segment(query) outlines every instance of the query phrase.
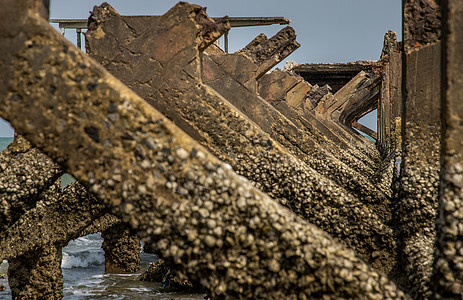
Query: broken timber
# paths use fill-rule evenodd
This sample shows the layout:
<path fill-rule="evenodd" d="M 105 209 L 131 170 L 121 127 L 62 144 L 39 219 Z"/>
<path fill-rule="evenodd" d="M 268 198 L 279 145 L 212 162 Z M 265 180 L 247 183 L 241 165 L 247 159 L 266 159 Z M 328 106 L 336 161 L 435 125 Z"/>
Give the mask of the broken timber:
<path fill-rule="evenodd" d="M 0 33 L 3 70 L 9 80 L 0 83 L 0 93 L 3 99 L 0 114 L 12 124 L 14 128 L 67 169 L 98 198 L 105 201 L 135 229 L 143 239 L 175 265 L 178 272 L 196 283 L 207 287 L 212 296 L 278 298 L 286 297 L 335 296 L 350 297 L 369 294 L 387 298 L 405 297 L 387 278 L 372 269 L 330 237 L 310 224 L 297 218 L 229 170 L 220 162 L 98 65 L 86 57 L 51 29 L 45 20 L 28 11 L 26 1 L 7 1 L 5 9 L 0 12 L 0 27 L 7 30 Z M 194 23 L 200 28 L 211 22 L 203 17 L 201 8 L 181 3 L 169 13 L 184 13 L 189 16 L 183 21 Z M 213 30 L 198 36 L 198 46 L 202 50 L 219 35 Z M 178 192 L 181 187 L 194 182 L 194 188 L 186 195 Z M 178 25 L 173 18 L 168 18 L 166 26 Z M 117 114 L 118 118 L 108 118 L 107 114 Z M 254 221 L 249 222 L 246 215 L 253 216 Z M 56 89 L 42 89 L 53 84 Z M 226 266 L 227 272 L 217 271 Z M 373 278 L 367 282 L 361 278 Z M 243 258 L 248 264 L 242 265 Z"/>

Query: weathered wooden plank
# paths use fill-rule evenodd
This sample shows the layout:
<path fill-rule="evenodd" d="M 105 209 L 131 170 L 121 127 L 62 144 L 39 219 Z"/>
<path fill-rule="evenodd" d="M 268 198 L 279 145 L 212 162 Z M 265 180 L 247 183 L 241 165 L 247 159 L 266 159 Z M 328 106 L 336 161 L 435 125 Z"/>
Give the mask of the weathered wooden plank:
<path fill-rule="evenodd" d="M 313 90 L 321 90 L 315 86 L 312 86 L 308 83 L 303 81 L 301 77 L 291 73 L 282 71 L 275 70 L 270 73 L 262 77 L 258 82 L 258 89 L 261 96 L 278 110 L 289 120 L 312 137 L 320 147 L 331 153 L 338 159 L 354 170 L 367 177 L 373 174 L 374 163 L 349 143 L 345 142 L 339 135 L 338 131 L 331 130 L 311 113 L 304 114 L 305 103 Z M 237 90 L 238 86 L 232 90 Z"/>
<path fill-rule="evenodd" d="M 377 133 L 371 129 L 361 124 L 356 121 L 355 120 L 352 124 L 353 127 L 366 134 L 370 136 L 375 139 L 377 139 Z"/>
<path fill-rule="evenodd" d="M 375 183 L 384 190 L 388 189 L 392 192 L 397 191 L 401 157 L 402 157 L 401 131 L 402 111 L 402 52 L 397 41 L 397 34 L 389 30 L 385 35 L 382 53 L 379 63 L 382 67 L 381 77 L 382 77 L 378 107 L 377 111 L 378 123 L 377 134 L 378 132 L 377 146 L 383 158 L 381 165 L 372 180 Z"/>
<path fill-rule="evenodd" d="M 331 115 L 330 117 L 337 119 L 346 126 L 350 126 L 355 121 L 356 121 L 369 112 L 377 108 L 381 82 L 381 77 L 375 74 L 369 74 L 367 80 L 360 86 L 356 88 L 355 96 L 343 100 L 347 100 L 336 109 L 330 107 L 329 111 Z M 339 102 L 341 100 L 335 95 Z"/>
<path fill-rule="evenodd" d="M 310 63 L 298 64 L 291 68 L 291 70 L 300 75 L 308 82 L 321 86 L 328 85 L 332 88 L 334 94 L 338 91 L 357 74 L 362 71 L 371 71 L 372 67 L 375 62 L 371 61 L 355 61 L 357 62 L 339 63 Z"/>
<path fill-rule="evenodd" d="M 397 41 L 397 34 L 389 30 L 385 35 L 383 48 L 381 56 L 380 62 L 383 67 L 380 102 L 378 108 L 378 118 L 379 122 L 378 135 L 379 133 L 378 146 L 383 153 L 388 153 L 402 147 L 399 141 L 401 137 L 396 134 L 401 132 L 400 124 L 402 107 L 401 83 L 402 85 L 402 54 Z M 396 125 L 399 125 L 398 129 Z"/>

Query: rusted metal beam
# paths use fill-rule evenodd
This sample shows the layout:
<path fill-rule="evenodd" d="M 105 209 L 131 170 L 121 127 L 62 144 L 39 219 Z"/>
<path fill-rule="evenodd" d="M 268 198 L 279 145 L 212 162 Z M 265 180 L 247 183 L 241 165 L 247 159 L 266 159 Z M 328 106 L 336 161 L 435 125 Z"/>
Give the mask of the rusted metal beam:
<path fill-rule="evenodd" d="M 276 24 L 283 25 L 290 24 L 291 21 L 289 19 L 282 17 L 230 17 L 216 17 L 212 19 L 219 22 L 226 19 L 229 23 L 232 28 L 245 27 L 263 26 Z M 77 37 L 77 44 L 78 48 L 81 48 L 81 38 L 80 34 L 83 29 L 88 29 L 88 19 L 50 19 L 49 22 L 52 23 L 58 23 L 60 31 L 64 36 L 65 32 L 65 29 L 76 29 Z M 228 32 L 224 32 L 224 50 L 228 54 L 229 42 Z M 128 16 L 134 18 L 143 18 L 156 19 L 162 17 L 155 15 L 141 15 L 139 16 Z"/>

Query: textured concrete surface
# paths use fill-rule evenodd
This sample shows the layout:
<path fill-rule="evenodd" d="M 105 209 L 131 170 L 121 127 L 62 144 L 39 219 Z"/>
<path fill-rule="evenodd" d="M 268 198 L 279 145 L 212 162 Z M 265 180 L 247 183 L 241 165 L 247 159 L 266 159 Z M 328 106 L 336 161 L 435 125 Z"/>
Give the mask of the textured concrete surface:
<path fill-rule="evenodd" d="M 105 67 L 129 86 L 151 104 L 188 132 L 223 161 L 231 165 L 237 173 L 249 179 L 257 187 L 281 203 L 340 239 L 363 255 L 365 259 L 381 270 L 388 271 L 393 264 L 395 248 L 392 232 L 381 219 L 384 214 L 376 216 L 374 203 L 370 209 L 330 181 L 325 179 L 292 155 L 258 127 L 251 122 L 231 105 L 221 96 L 208 89 L 201 90 L 196 88 L 197 82 L 193 81 L 187 87 L 187 80 L 182 81 L 183 89 L 178 88 L 178 72 L 174 73 L 164 69 L 148 68 L 137 63 L 141 55 L 114 56 L 111 60 L 103 55 L 105 48 L 108 57 L 112 54 L 105 43 L 100 43 L 96 35 L 102 32 L 109 36 L 116 36 L 111 24 L 125 19 L 113 13 L 115 20 L 108 20 L 87 33 L 87 40 L 102 61 L 109 61 Z M 142 35 L 133 41 L 141 53 L 146 53 L 157 44 L 155 27 L 148 31 L 153 42 L 145 41 L 146 37 Z M 142 85 L 133 81 L 132 74 L 163 73 L 162 81 L 154 81 Z M 165 98 L 152 96 L 160 94 L 157 88 L 161 83 L 168 84 L 169 92 L 162 93 Z M 133 53 L 133 46 L 127 45 L 128 50 L 119 44 L 119 49 L 126 53 Z M 284 118 L 274 110 L 270 118 L 276 122 L 278 117 Z M 93 15 L 99 15 L 101 10 L 110 8 L 95 8 Z M 193 61 L 195 57 L 189 57 L 185 62 Z M 289 121 L 285 121 L 287 125 L 296 128 Z M 183 67 L 188 70 L 191 64 Z M 179 48 L 187 49 L 182 44 Z M 273 108 L 263 102 L 269 109 Z M 178 62 L 184 57 L 174 60 Z M 197 55 L 191 49 L 190 53 Z"/>
<path fill-rule="evenodd" d="M 62 293 L 63 281 L 61 271 L 62 248 L 51 244 L 35 250 L 9 260 L 8 277 L 10 287 L 13 299 L 62 299 L 63 295 Z"/>
<path fill-rule="evenodd" d="M 97 197 L 113 207 L 115 212 L 136 229 L 145 241 L 165 255 L 166 261 L 174 265 L 179 274 L 204 287 L 214 296 L 266 298 L 299 297 L 352 297 L 359 295 L 387 298 L 404 297 L 394 284 L 361 261 L 355 254 L 309 223 L 302 220 L 254 188 L 245 180 L 235 174 L 141 99 L 67 42 L 44 21 L 22 9 L 23 2 L 7 1 L 7 8 L 0 13 L 0 25 L 11 30 L 0 33 L 3 71 L 9 73 L 8 81 L 0 83 L 0 93 L 4 100 L 0 114 L 33 143 L 66 168 Z M 201 14 L 200 7 L 181 4 L 173 9 L 186 13 L 188 23 Z M 207 44 L 200 35 L 195 35 L 200 46 Z M 42 89 L 54 82 L 56 89 Z M 5 22 L 12 15 L 18 22 Z M 108 113 L 117 114 L 119 118 L 107 117 Z M 178 22 L 179 18 L 168 18 L 172 22 Z"/>
<path fill-rule="evenodd" d="M 402 261 L 398 265 L 401 284 L 408 290 L 412 296 L 427 298 L 431 296 L 430 283 L 432 272 L 435 235 L 435 221 L 437 217 L 437 208 L 439 188 L 441 123 L 440 119 L 441 107 L 440 95 L 441 91 L 440 36 L 440 10 L 438 4 L 431 0 L 409 0 L 404 3 L 403 25 L 404 29 L 404 87 L 403 136 L 403 153 L 400 182 L 399 199 L 396 209 L 397 222 Z"/>
<path fill-rule="evenodd" d="M 137 272 L 140 268 L 140 254 L 141 250 L 140 241 L 129 229 L 125 224 L 120 222 L 101 232 L 103 239 L 102 247 L 105 253 L 105 273 L 132 273 Z"/>
<path fill-rule="evenodd" d="M 183 281 L 179 280 L 174 271 L 168 267 L 163 259 L 160 259 L 155 262 L 151 264 L 147 270 L 140 275 L 139 280 L 144 281 L 148 281 L 153 282 L 162 283 L 164 287 L 172 288 L 188 292 L 202 292 L 191 285 L 193 284 L 187 280 Z"/>
<path fill-rule="evenodd" d="M 53 244 L 63 247 L 71 240 L 81 236 L 81 232 L 95 220 L 105 213 L 106 210 L 103 204 L 87 193 L 85 189 L 76 182 L 71 184 L 61 191 L 61 186 L 58 180 L 54 185 L 50 186 L 47 190 L 40 194 L 39 200 L 36 206 L 26 212 L 11 226 L 7 230 L 0 232 L 0 258 L 9 259 L 34 251 L 38 247 Z"/>
<path fill-rule="evenodd" d="M 14 141 L 5 150 L 0 153 L 0 228 L 2 233 L 10 226 L 16 222 L 25 211 L 34 207 L 39 198 L 40 193 L 45 190 L 57 180 L 63 173 L 60 168 L 45 155 L 33 147 L 22 137 L 16 136 Z"/>
<path fill-rule="evenodd" d="M 232 77 L 220 74 L 221 70 L 220 63 L 221 57 L 216 55 L 205 56 L 203 67 L 203 81 L 217 91 L 244 113 L 275 140 L 290 151 L 294 155 L 320 174 L 336 183 L 368 205 L 379 214 L 386 215 L 386 210 L 382 206 L 386 204 L 387 200 L 382 193 L 369 183 L 367 179 L 340 160 L 333 154 L 321 147 L 304 126 L 299 127 L 254 93 L 248 90 Z"/>
<path fill-rule="evenodd" d="M 463 2 L 450 0 L 443 5 L 443 53 L 443 72 L 442 77 L 444 94 L 442 92 L 442 117 L 443 135 L 441 157 L 442 162 L 441 191 L 439 202 L 439 216 L 437 222 L 437 240 L 432 284 L 436 299 L 461 299 L 463 295 L 463 192 L 462 188 L 463 180 L 463 127 L 461 121 L 463 114 L 463 78 L 462 74 L 463 60 L 461 49 L 463 42 L 461 31 L 463 24 Z"/>

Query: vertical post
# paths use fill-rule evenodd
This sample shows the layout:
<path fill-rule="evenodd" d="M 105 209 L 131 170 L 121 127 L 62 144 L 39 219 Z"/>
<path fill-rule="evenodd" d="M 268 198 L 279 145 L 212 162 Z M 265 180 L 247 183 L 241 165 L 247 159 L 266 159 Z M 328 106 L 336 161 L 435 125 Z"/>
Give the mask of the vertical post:
<path fill-rule="evenodd" d="M 101 233 L 104 240 L 102 246 L 105 252 L 105 273 L 133 273 L 139 270 L 140 266 L 140 255 L 141 247 L 139 238 L 135 235 L 131 234 L 128 227 L 123 223 L 117 223 Z"/>
<path fill-rule="evenodd" d="M 402 58 L 397 39 L 397 34 L 389 30 L 385 35 L 384 40 L 384 44 L 381 57 L 381 61 L 383 65 L 383 72 L 382 77 L 380 102 L 378 105 L 378 131 L 381 135 L 378 143 L 381 152 L 385 157 L 394 152 L 395 154 L 389 157 L 397 161 L 401 154 L 400 132 L 401 108 L 402 94 L 401 96 L 402 73 Z M 394 185 L 396 182 L 398 176 L 394 175 Z"/>
<path fill-rule="evenodd" d="M 61 33 L 64 37 L 65 33 L 65 28 L 61 27 L 59 27 L 60 34 Z"/>
<path fill-rule="evenodd" d="M 224 49 L 227 54 L 228 52 L 228 32 L 225 32 L 224 37 Z"/>
<path fill-rule="evenodd" d="M 460 299 L 463 295 L 463 126 L 462 122 L 463 118 L 463 54 L 461 50 L 463 46 L 463 2 L 459 0 L 445 0 L 443 4 L 442 75 L 442 147 L 441 155 L 442 167 L 440 182 L 441 190 L 439 202 L 439 215 L 437 223 L 436 256 L 435 254 L 433 287 L 435 294 L 435 299 Z"/>
<path fill-rule="evenodd" d="M 51 244 L 9 260 L 8 277 L 13 299 L 62 299 L 63 279 L 61 271 L 62 249 L 61 247 Z"/>
<path fill-rule="evenodd" d="M 80 50 L 81 48 L 81 28 L 76 28 L 77 40 L 77 46 Z"/>
<path fill-rule="evenodd" d="M 440 20 L 441 16 L 439 5 L 436 0 L 403 0 L 403 41 L 404 45 L 403 64 L 403 118 L 402 122 L 403 134 L 403 150 L 399 197 L 396 211 L 399 243 L 399 256 L 402 260 L 399 264 L 398 276 L 413 298 L 428 298 L 431 292 L 430 283 L 433 262 L 438 195 L 440 164 L 440 135 L 441 131 L 440 118 L 441 105 L 440 96 Z"/>

